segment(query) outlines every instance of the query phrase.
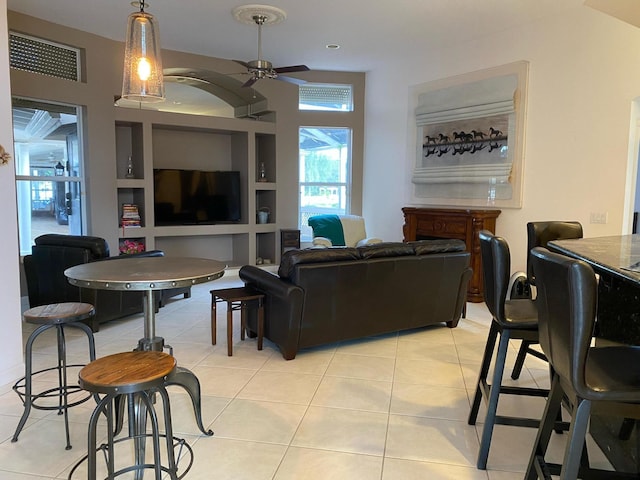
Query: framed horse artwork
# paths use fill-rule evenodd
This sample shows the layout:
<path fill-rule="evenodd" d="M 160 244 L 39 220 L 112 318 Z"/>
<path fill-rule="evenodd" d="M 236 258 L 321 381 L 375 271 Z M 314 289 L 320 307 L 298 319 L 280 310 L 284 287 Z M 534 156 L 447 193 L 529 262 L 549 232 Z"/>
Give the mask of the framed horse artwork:
<path fill-rule="evenodd" d="M 528 68 L 528 62 L 523 61 L 412 87 L 410 100 L 415 112 L 410 144 L 415 146 L 415 155 L 412 159 L 411 173 L 410 204 L 420 204 L 479 207 L 520 208 L 522 203 L 524 129 Z"/>

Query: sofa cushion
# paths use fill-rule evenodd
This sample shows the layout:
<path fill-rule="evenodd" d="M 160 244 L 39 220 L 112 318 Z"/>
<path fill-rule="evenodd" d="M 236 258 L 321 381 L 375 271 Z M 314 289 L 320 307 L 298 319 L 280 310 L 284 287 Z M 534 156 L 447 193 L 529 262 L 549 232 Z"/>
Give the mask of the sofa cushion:
<path fill-rule="evenodd" d="M 293 275 L 296 265 L 301 264 L 315 263 L 348 260 L 357 260 L 361 258 L 358 249 L 347 247 L 338 247 L 336 248 L 316 248 L 300 250 L 290 250 L 284 253 L 282 257 L 278 272 L 279 276 L 284 279 L 289 279 Z"/>
<path fill-rule="evenodd" d="M 415 254 L 413 246 L 409 244 L 400 242 L 385 242 L 381 243 L 358 247 L 361 257 L 365 259 L 395 256 L 411 255 Z"/>
<path fill-rule="evenodd" d="M 408 243 L 412 246 L 416 255 L 422 255 L 438 253 L 457 252 L 462 252 L 466 251 L 466 245 L 464 241 L 456 239 L 430 239 L 426 240 L 421 240 Z"/>

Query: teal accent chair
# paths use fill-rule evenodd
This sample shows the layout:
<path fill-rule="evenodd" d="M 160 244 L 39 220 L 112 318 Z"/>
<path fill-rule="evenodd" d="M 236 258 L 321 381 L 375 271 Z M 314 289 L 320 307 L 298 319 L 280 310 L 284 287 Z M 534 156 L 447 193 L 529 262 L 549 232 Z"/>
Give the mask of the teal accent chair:
<path fill-rule="evenodd" d="M 353 215 L 336 215 L 326 214 L 311 217 L 307 220 L 309 225 L 313 231 L 313 245 L 326 247 L 337 246 L 344 246 L 353 247 L 383 242 L 378 238 L 367 238 L 364 217 Z"/>

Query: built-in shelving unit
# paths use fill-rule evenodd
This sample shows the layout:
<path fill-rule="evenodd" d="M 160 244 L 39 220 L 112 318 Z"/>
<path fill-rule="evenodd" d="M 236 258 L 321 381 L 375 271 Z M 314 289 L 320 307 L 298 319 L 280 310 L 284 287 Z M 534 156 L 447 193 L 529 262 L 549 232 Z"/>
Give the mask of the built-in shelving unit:
<path fill-rule="evenodd" d="M 117 108 L 115 125 L 116 143 L 117 198 L 119 210 L 113 220 L 120 241 L 127 239 L 142 239 L 147 249 L 160 249 L 173 256 L 196 256 L 221 260 L 232 266 L 255 264 L 258 258 L 275 263 L 277 259 L 276 233 L 278 229 L 276 208 L 277 174 L 275 124 L 250 120 L 186 115 L 154 111 Z M 241 219 L 232 223 L 163 226 L 157 226 L 154 217 L 154 189 L 153 168 L 170 168 L 192 170 L 232 170 L 240 172 L 241 188 Z M 140 227 L 122 228 L 122 204 L 135 204 L 140 215 Z M 258 223 L 258 211 L 269 212 L 267 223 Z"/>

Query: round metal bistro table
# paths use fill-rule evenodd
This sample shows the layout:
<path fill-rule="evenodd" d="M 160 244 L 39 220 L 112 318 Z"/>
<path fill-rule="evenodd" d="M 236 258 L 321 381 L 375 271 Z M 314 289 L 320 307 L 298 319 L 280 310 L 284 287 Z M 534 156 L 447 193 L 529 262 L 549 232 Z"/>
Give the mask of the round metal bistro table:
<path fill-rule="evenodd" d="M 144 336 L 139 340 L 138 349 L 162 351 L 164 344 L 164 339 L 155 335 L 155 307 L 153 299 L 153 291 L 180 287 L 184 287 L 215 280 L 223 276 L 226 267 L 224 263 L 209 259 L 189 257 L 138 257 L 113 261 L 100 261 L 83 264 L 68 268 L 64 273 L 70 283 L 79 287 L 108 290 L 133 291 L 145 291 L 144 320 Z"/>
<path fill-rule="evenodd" d="M 153 291 L 194 285 L 215 280 L 223 276 L 227 264 L 211 259 L 188 257 L 168 257 L 137 257 L 115 261 L 100 261 L 83 264 L 68 268 L 64 273 L 70 283 L 79 287 L 110 290 L 145 291 L 144 310 L 144 333 L 135 350 L 150 351 L 162 351 L 164 347 L 164 339 L 155 335 L 155 309 Z M 205 435 L 212 435 L 213 431 L 205 429 L 202 422 L 200 384 L 194 373 L 183 367 L 178 366 L 166 381 L 165 385 L 178 385 L 185 389 L 191 398 L 198 427 Z M 145 414 L 134 415 L 140 423 L 136 430 L 144 431 Z M 144 457 L 144 446 L 140 446 L 136 449 L 141 461 Z M 144 408 L 138 404 L 137 408 Z"/>

